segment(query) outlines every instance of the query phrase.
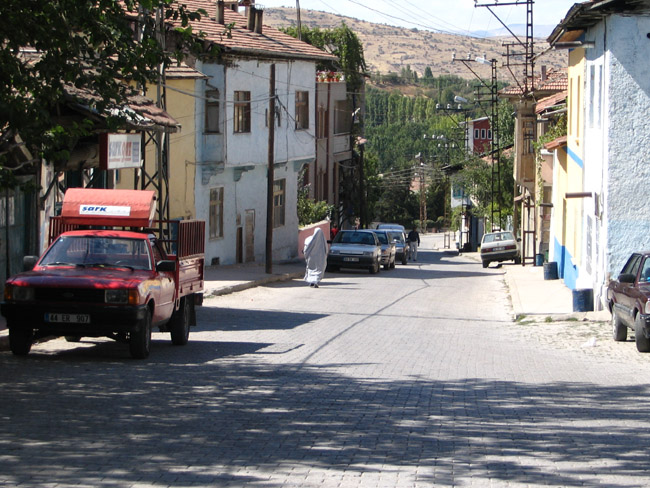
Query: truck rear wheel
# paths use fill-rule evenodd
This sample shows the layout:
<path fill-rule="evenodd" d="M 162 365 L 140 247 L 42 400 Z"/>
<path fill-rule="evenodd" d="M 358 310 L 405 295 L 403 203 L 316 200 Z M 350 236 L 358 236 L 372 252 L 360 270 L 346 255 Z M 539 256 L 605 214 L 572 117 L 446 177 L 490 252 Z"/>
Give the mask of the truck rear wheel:
<path fill-rule="evenodd" d="M 21 328 L 16 328 L 9 325 L 9 342 L 10 348 L 13 354 L 23 356 L 28 354 L 31 349 L 33 338 L 33 330 Z"/>
<path fill-rule="evenodd" d="M 147 311 L 144 318 L 141 321 L 138 328 L 130 334 L 129 345 L 131 356 L 136 359 L 143 359 L 149 357 L 151 342 L 151 312 Z"/>
<path fill-rule="evenodd" d="M 172 344 L 177 345 L 183 345 L 187 344 L 189 337 L 189 333 L 191 318 L 191 308 L 194 299 L 194 295 L 190 295 L 182 298 L 181 297 L 179 309 L 175 311 L 171 319 L 169 328 L 171 337 Z"/>

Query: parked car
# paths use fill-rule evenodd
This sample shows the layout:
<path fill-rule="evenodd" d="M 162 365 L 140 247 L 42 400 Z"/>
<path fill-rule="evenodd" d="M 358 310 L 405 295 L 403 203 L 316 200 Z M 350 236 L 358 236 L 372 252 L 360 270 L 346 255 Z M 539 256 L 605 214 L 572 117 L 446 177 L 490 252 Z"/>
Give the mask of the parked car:
<path fill-rule="evenodd" d="M 633 253 L 627 261 L 617 279 L 611 280 L 608 286 L 607 295 L 608 307 L 612 316 L 612 324 L 613 340 L 618 341 L 626 341 L 628 327 L 634 331 L 636 345 L 638 352 L 650 352 L 650 251 Z"/>
<path fill-rule="evenodd" d="M 381 260 L 382 264 L 385 270 L 395 268 L 396 254 L 396 245 L 389 231 L 385 230 L 376 230 L 374 231 L 377 236 L 381 245 Z"/>
<path fill-rule="evenodd" d="M 399 224 L 391 223 L 382 223 L 377 225 L 377 229 L 382 230 L 389 230 L 394 231 L 396 230 L 401 232 L 406 240 L 407 234 L 407 233 L 404 226 Z"/>
<path fill-rule="evenodd" d="M 483 268 L 487 268 L 491 262 L 500 262 L 513 260 L 515 264 L 521 264 L 521 256 L 518 241 L 510 231 L 499 231 L 497 232 L 487 233 L 483 236 L 480 247 L 480 252 Z"/>
<path fill-rule="evenodd" d="M 364 268 L 369 270 L 371 274 L 379 273 L 381 262 L 381 245 L 375 233 L 371 230 L 341 230 L 331 242 L 331 244 L 327 259 L 327 270 L 332 271 L 336 271 L 342 268 Z"/>
<path fill-rule="evenodd" d="M 404 235 L 401 231 L 395 230 L 387 230 L 391 238 L 395 242 L 396 252 L 396 261 L 400 261 L 402 265 L 406 265 L 408 260 L 409 254 L 409 247 Z"/>

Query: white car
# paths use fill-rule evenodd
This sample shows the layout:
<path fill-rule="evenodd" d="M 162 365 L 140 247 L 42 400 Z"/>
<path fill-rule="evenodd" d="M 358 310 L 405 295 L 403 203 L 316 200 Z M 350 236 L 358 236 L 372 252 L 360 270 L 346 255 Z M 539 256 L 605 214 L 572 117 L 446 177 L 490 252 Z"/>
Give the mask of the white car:
<path fill-rule="evenodd" d="M 518 241 L 510 231 L 500 231 L 484 234 L 481 242 L 480 252 L 483 268 L 487 268 L 491 262 L 500 262 L 513 260 L 515 264 L 521 264 L 521 256 Z"/>

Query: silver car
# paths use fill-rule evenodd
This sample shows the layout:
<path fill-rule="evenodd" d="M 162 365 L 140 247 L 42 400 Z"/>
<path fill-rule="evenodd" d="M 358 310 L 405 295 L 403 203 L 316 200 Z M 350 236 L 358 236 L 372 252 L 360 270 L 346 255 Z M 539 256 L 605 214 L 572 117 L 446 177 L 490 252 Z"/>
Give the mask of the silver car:
<path fill-rule="evenodd" d="M 480 252 L 483 268 L 487 268 L 490 262 L 499 262 L 513 260 L 516 265 L 521 263 L 520 251 L 518 241 L 510 231 L 501 231 L 484 234 L 482 239 L 480 248 Z"/>
<path fill-rule="evenodd" d="M 381 245 L 382 255 L 381 260 L 385 270 L 395 268 L 396 254 L 396 244 L 389 230 L 380 230 L 378 229 L 374 231 L 378 238 Z"/>
<path fill-rule="evenodd" d="M 341 230 L 337 234 L 332 242 L 327 258 L 327 269 L 330 271 L 337 271 L 341 268 L 361 268 L 368 269 L 372 275 L 379 272 L 381 263 L 381 245 L 375 233 L 370 230 Z"/>
<path fill-rule="evenodd" d="M 403 232 L 396 230 L 387 230 L 391 238 L 395 242 L 396 252 L 396 261 L 400 261 L 402 265 L 406 265 L 408 260 L 409 254 L 409 247 L 404 236 Z"/>

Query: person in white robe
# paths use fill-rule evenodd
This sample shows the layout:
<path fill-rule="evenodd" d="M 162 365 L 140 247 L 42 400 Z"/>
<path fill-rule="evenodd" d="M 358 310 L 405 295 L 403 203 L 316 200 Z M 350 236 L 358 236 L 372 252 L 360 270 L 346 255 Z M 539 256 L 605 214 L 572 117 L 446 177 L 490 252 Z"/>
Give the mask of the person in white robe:
<path fill-rule="evenodd" d="M 304 280 L 312 286 L 317 288 L 319 283 L 322 279 L 327 265 L 327 253 L 328 251 L 326 238 L 320 228 L 316 228 L 312 236 L 308 237 L 305 241 L 303 252 L 306 260 L 306 270 Z"/>

